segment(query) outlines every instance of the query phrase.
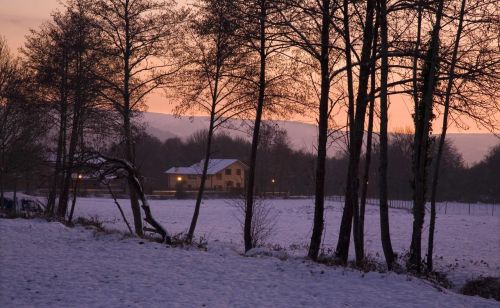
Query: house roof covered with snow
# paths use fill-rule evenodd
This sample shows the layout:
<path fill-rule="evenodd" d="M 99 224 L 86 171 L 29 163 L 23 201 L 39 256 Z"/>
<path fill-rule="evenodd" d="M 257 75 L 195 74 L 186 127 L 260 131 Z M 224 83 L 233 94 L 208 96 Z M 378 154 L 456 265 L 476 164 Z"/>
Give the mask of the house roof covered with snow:
<path fill-rule="evenodd" d="M 234 163 L 239 162 L 243 165 L 246 166 L 237 159 L 210 159 L 208 163 L 208 167 L 207 174 L 209 175 L 213 175 L 223 170 Z M 197 175 L 201 175 L 203 170 L 203 166 L 204 160 L 201 161 L 192 165 L 188 167 L 173 167 L 169 169 L 164 173 L 168 174 L 174 174 Z"/>

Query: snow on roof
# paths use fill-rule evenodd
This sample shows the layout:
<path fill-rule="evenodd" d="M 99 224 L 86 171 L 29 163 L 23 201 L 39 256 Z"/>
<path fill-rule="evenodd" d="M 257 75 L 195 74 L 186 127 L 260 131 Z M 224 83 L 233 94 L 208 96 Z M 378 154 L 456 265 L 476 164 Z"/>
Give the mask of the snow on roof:
<path fill-rule="evenodd" d="M 164 173 L 168 174 L 176 174 L 197 175 L 201 175 L 202 173 L 204 160 L 201 161 L 192 165 L 188 167 L 173 167 L 169 169 Z M 207 174 L 209 175 L 213 175 L 221 171 L 235 162 L 239 162 L 244 165 L 243 163 L 236 159 L 210 159 L 208 163 L 208 167 Z"/>

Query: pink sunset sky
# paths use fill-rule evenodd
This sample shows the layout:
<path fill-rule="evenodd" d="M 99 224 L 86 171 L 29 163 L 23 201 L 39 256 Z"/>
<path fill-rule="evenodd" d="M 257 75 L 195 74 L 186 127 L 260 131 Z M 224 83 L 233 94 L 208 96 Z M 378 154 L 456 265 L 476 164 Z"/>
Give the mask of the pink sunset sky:
<path fill-rule="evenodd" d="M 50 19 L 51 12 L 61 7 L 60 0 L 0 0 L 0 35 L 5 37 L 11 50 L 15 53 L 23 44 L 26 36 L 30 29 L 36 29 L 45 21 Z M 393 131 L 403 130 L 412 126 L 411 115 L 411 100 L 401 96 L 391 98 L 389 129 Z M 167 113 L 171 113 L 173 107 L 161 93 L 157 93 L 150 95 L 147 99 L 148 111 L 152 112 Z M 465 130 L 454 126 L 450 127 L 449 132 L 467 132 L 472 133 L 487 132 L 478 128 L 472 123 L 468 123 L 469 129 Z M 315 123 L 314 117 L 296 116 L 293 120 L 310 123 Z M 436 132 L 440 130 L 441 119 L 437 118 L 434 128 Z M 343 123 L 343 118 L 338 120 Z M 342 114 L 342 118 L 346 117 Z"/>

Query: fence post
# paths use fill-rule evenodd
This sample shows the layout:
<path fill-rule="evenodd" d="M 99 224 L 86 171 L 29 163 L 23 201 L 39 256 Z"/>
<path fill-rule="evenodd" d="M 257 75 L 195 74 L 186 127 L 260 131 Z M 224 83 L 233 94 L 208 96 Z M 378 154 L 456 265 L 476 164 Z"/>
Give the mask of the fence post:
<path fill-rule="evenodd" d="M 468 213 L 470 217 L 471 212 L 470 214 L 471 205 L 469 202 L 468 207 Z"/>
<path fill-rule="evenodd" d="M 447 209 L 448 201 L 446 201 L 445 206 L 445 214 L 447 214 Z"/>

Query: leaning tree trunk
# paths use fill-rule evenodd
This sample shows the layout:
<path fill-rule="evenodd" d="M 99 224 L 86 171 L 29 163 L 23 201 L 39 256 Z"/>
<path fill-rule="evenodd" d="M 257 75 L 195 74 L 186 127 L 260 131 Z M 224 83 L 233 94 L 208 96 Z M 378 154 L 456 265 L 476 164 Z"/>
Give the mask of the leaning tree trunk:
<path fill-rule="evenodd" d="M 145 230 L 154 232 L 160 234 L 164 243 L 171 244 L 171 238 L 165 228 L 157 221 L 156 221 L 152 215 L 151 210 L 142 185 L 138 176 L 138 172 L 133 164 L 126 160 L 105 156 L 107 155 L 97 154 L 98 159 L 102 158 L 106 161 L 97 166 L 103 173 L 101 175 L 104 179 L 111 169 L 111 175 L 122 170 L 126 172 L 128 182 L 136 194 L 140 198 L 145 216 L 144 220 L 151 225 L 154 229 L 145 229 Z"/>
<path fill-rule="evenodd" d="M 320 248 L 324 225 L 324 208 L 325 186 L 326 146 L 327 142 L 329 93 L 330 89 L 329 62 L 330 24 L 331 20 L 329 11 L 330 5 L 330 0 L 323 0 L 321 43 L 321 56 L 320 60 L 321 70 L 321 88 L 319 110 L 318 138 L 316 170 L 315 189 L 315 205 L 313 229 L 311 237 L 308 255 L 312 260 L 317 260 Z"/>
<path fill-rule="evenodd" d="M 211 152 L 211 145 L 213 136 L 215 115 L 214 111 L 215 105 L 215 101 L 212 104 L 212 110 L 210 120 L 209 128 L 207 136 L 207 141 L 205 153 L 205 157 L 203 167 L 201 179 L 196 201 L 195 208 L 189 230 L 187 236 L 186 241 L 191 242 L 193 238 L 198 218 L 205 186 Z M 217 92 L 217 82 L 215 88 L 215 92 Z"/>
<path fill-rule="evenodd" d="M 394 254 L 391 242 L 388 209 L 388 186 L 387 181 L 388 159 L 388 91 L 387 87 L 389 70 L 388 55 L 388 37 L 387 14 L 386 0 L 380 0 L 380 12 L 381 40 L 381 75 L 380 98 L 380 157 L 379 180 L 379 189 L 380 187 L 379 197 L 381 238 L 383 250 L 387 265 L 389 270 L 391 270 L 394 262 Z"/>
<path fill-rule="evenodd" d="M 448 123 L 449 108 L 451 93 L 455 71 L 456 64 L 460 39 L 463 28 L 463 20 L 465 12 L 465 8 L 466 0 L 462 0 L 458 27 L 449 71 L 449 76 L 445 96 L 443 119 L 441 135 L 439 141 L 438 150 L 433 173 L 433 177 L 431 191 L 431 208 L 428 243 L 427 262 L 428 271 L 433 271 L 433 259 L 434 239 L 436 215 L 436 199 L 440 168 L 440 165 L 445 144 L 445 140 L 447 131 Z"/>
<path fill-rule="evenodd" d="M 415 172 L 414 177 L 414 187 L 415 191 L 413 213 L 414 217 L 411 243 L 410 250 L 410 257 L 408 263 L 409 270 L 421 271 L 421 253 L 422 231 L 424 220 L 426 197 L 426 179 L 429 159 L 428 158 L 429 142 L 430 144 L 429 134 L 432 121 L 433 102 L 434 92 L 436 84 L 436 76 L 438 71 L 439 37 L 443 12 L 443 0 L 438 1 L 438 8 L 436 12 L 436 21 L 432 32 L 431 41 L 424 69 L 424 77 L 422 101 L 419 105 L 419 111 L 417 115 L 417 125 L 414 149 L 414 168 Z"/>
<path fill-rule="evenodd" d="M 350 132 L 349 163 L 348 168 L 344 210 L 343 212 L 336 251 L 337 256 L 341 262 L 346 263 L 348 258 L 351 230 L 354 222 L 354 238 L 357 263 L 361 263 L 363 259 L 361 252 L 361 244 L 359 236 L 359 205 L 358 200 L 359 178 L 359 166 L 364 129 L 365 118 L 368 101 L 367 92 L 370 69 L 371 50 L 373 38 L 373 20 L 375 4 L 374 0 L 367 1 L 365 26 L 363 32 L 363 40 L 361 56 L 357 100 L 356 98 L 356 110 L 353 128 L 355 130 Z"/>
<path fill-rule="evenodd" d="M 245 251 L 252 249 L 254 244 L 252 236 L 252 227 L 253 213 L 254 197 L 255 175 L 257 159 L 257 155 L 259 140 L 259 136 L 263 110 L 265 97 L 266 83 L 266 50 L 265 46 L 266 42 L 266 22 L 267 16 L 266 1 L 261 1 L 260 14 L 260 49 L 259 53 L 260 59 L 259 86 L 258 101 L 254 125 L 248 175 L 246 198 L 245 216 L 244 225 L 244 235 Z"/>

